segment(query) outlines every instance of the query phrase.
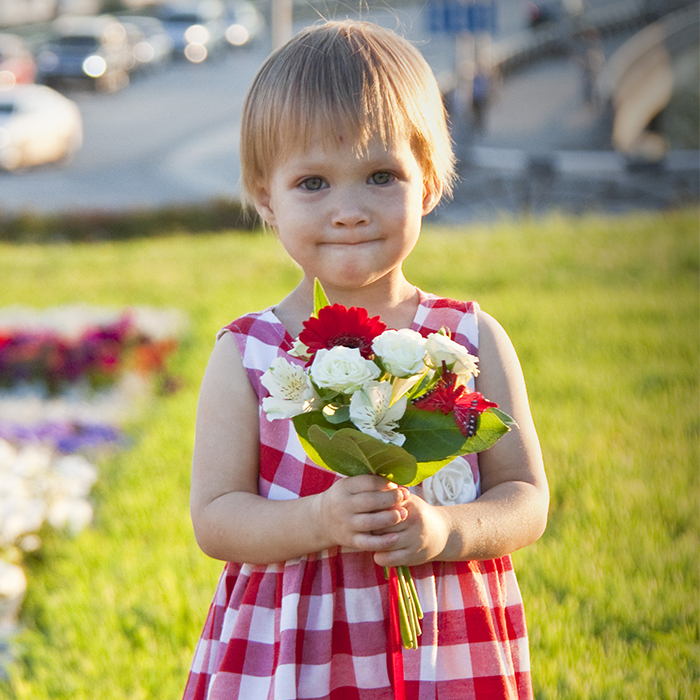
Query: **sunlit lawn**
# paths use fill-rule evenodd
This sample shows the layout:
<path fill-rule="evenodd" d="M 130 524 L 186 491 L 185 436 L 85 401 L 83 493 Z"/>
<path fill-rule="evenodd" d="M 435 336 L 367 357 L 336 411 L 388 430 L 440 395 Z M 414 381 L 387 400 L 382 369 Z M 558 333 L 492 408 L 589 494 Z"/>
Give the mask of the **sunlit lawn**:
<path fill-rule="evenodd" d="M 407 268 L 410 279 L 428 291 L 477 300 L 506 327 L 520 353 L 546 458 L 552 497 L 549 527 L 541 542 L 514 555 L 529 618 L 534 682 L 538 699 L 667 698 L 693 700 L 700 695 L 698 620 L 699 570 L 699 362 L 698 213 L 691 211 L 677 214 L 516 222 L 478 228 L 426 231 Z M 26 562 L 30 584 L 9 685 L 0 683 L 0 697 L 23 700 L 179 698 L 221 565 L 201 555 L 193 539 L 188 512 L 188 481 L 198 387 L 217 329 L 241 313 L 276 302 L 299 278 L 271 235 L 228 235 L 149 239 L 116 244 L 0 247 L 0 303 L 39 306 L 83 302 L 119 307 L 130 304 L 180 307 L 189 314 L 192 326 L 172 369 L 185 381 L 181 392 L 159 400 L 132 426 L 133 446 L 101 464 L 101 479 L 94 494 L 98 516 L 93 527 L 73 540 L 47 534 L 41 551 Z"/>

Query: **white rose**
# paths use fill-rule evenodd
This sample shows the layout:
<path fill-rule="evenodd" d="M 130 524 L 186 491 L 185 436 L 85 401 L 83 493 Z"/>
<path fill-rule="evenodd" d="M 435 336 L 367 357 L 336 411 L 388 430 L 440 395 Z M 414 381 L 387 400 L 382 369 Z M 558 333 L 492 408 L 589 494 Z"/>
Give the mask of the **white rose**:
<path fill-rule="evenodd" d="M 359 389 L 366 383 L 377 378 L 380 373 L 379 367 L 373 362 L 362 357 L 359 349 L 342 346 L 336 346 L 330 349 L 322 349 L 317 352 L 311 367 L 311 376 L 318 387 L 332 390 L 340 393 L 351 394 Z"/>
<path fill-rule="evenodd" d="M 270 368 L 262 375 L 261 382 L 270 393 L 269 397 L 263 398 L 262 406 L 267 415 L 269 420 L 291 418 L 314 409 L 319 398 L 303 367 L 289 362 L 281 357 L 276 357 Z"/>
<path fill-rule="evenodd" d="M 426 339 L 417 332 L 410 329 L 402 329 L 398 330 L 387 330 L 375 338 L 372 345 L 374 353 L 381 358 L 382 363 L 389 373 L 397 377 L 406 377 L 418 374 L 426 368 L 424 363 Z"/>
<path fill-rule="evenodd" d="M 427 336 L 426 347 L 428 355 L 436 368 L 441 368 L 443 361 L 456 374 L 460 376 L 465 384 L 470 377 L 477 375 L 479 371 L 477 366 L 478 358 L 470 354 L 465 347 L 441 333 L 434 333 Z"/>
<path fill-rule="evenodd" d="M 424 500 L 433 505 L 452 505 L 473 502 L 477 497 L 478 491 L 469 462 L 463 458 L 458 458 L 439 470 L 435 475 L 426 479 L 422 482 L 423 496 Z"/>
<path fill-rule="evenodd" d="M 392 387 L 389 382 L 383 382 L 371 381 L 352 395 L 350 405 L 350 420 L 361 431 L 385 442 L 400 445 L 404 444 L 405 436 L 395 432 L 398 426 L 398 422 L 405 412 L 407 401 L 405 396 L 391 405 Z"/>

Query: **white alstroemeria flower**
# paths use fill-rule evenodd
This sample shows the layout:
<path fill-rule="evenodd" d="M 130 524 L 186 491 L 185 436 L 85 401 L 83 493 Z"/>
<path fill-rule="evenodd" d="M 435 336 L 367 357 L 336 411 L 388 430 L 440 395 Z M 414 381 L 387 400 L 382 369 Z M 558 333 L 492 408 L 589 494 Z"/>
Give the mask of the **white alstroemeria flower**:
<path fill-rule="evenodd" d="M 289 362 L 281 357 L 277 357 L 272 363 L 270 368 L 262 375 L 261 382 L 270 393 L 269 397 L 263 398 L 262 406 L 269 420 L 292 418 L 297 415 L 314 410 L 314 405 L 319 398 L 303 367 Z"/>
<path fill-rule="evenodd" d="M 295 340 L 291 349 L 288 353 L 290 356 L 306 360 L 310 357 L 310 352 L 308 347 L 297 338 Z"/>
<path fill-rule="evenodd" d="M 405 395 L 391 406 L 392 385 L 388 382 L 371 381 L 352 395 L 350 405 L 350 418 L 353 424 L 362 432 L 386 442 L 401 446 L 405 440 L 405 436 L 396 432 L 398 424 L 406 409 L 407 401 Z"/>
<path fill-rule="evenodd" d="M 458 375 L 464 384 L 472 377 L 477 375 L 479 371 L 477 366 L 478 358 L 470 354 L 465 347 L 454 341 L 441 333 L 434 333 L 427 336 L 426 349 L 432 362 L 436 368 L 440 368 L 443 362 L 452 367 L 451 371 Z"/>
<path fill-rule="evenodd" d="M 372 345 L 373 351 L 381 360 L 386 370 L 394 376 L 403 378 L 418 374 L 425 371 L 426 339 L 417 332 L 410 329 L 402 329 L 398 330 L 387 330 L 375 338 Z"/>
<path fill-rule="evenodd" d="M 369 381 L 377 378 L 380 373 L 379 367 L 373 362 L 362 357 L 359 349 L 342 346 L 336 346 L 330 349 L 321 349 L 316 354 L 310 370 L 312 379 L 319 388 L 328 389 L 345 394 L 351 394 L 359 389 Z"/>
<path fill-rule="evenodd" d="M 475 500 L 478 494 L 477 488 L 469 462 L 463 458 L 457 458 L 456 460 L 443 467 L 434 475 L 424 480 L 422 484 L 423 498 L 432 505 L 451 505 L 469 503 Z"/>

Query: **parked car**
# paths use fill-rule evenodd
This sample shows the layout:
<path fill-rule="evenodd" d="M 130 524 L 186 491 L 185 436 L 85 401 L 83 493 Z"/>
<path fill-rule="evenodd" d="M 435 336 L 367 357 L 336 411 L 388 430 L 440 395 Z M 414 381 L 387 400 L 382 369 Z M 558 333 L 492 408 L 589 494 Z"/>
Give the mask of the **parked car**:
<path fill-rule="evenodd" d="M 224 5 L 218 0 L 202 0 L 198 2 L 178 3 L 169 3 L 162 6 L 159 13 L 159 17 L 162 21 L 163 25 L 173 41 L 175 56 L 184 57 L 194 63 L 200 63 L 224 48 L 226 44 L 225 35 L 226 23 L 224 19 Z"/>
<path fill-rule="evenodd" d="M 103 15 L 92 17 L 61 17 L 53 22 L 50 42 L 39 52 L 37 58 L 37 81 L 53 87 L 69 82 L 81 82 L 91 84 L 96 90 L 115 91 L 128 85 L 130 72 L 136 63 L 129 46 L 125 27 L 112 16 Z"/>
<path fill-rule="evenodd" d="M 22 38 L 16 35 L 7 33 L 0 33 L 0 89 L 8 89 L 17 84 L 33 83 L 36 75 L 36 65 L 32 54 L 26 46 Z"/>
<path fill-rule="evenodd" d="M 244 46 L 257 38 L 264 28 L 265 25 L 263 16 L 254 5 L 246 0 L 240 0 L 228 6 L 226 10 L 226 18 L 228 26 L 225 31 L 225 35 L 226 39 L 231 46 L 236 47 Z"/>
<path fill-rule="evenodd" d="M 155 17 L 134 15 L 120 16 L 119 20 L 127 29 L 131 26 L 137 27 L 142 34 L 142 38 L 133 46 L 132 51 L 135 59 L 143 68 L 154 68 L 162 66 L 168 62 L 172 57 L 174 45 L 173 41 L 160 20 Z"/>
<path fill-rule="evenodd" d="M 83 140 L 83 128 L 81 115 L 77 104 L 49 87 L 37 85 L 18 85 L 12 88 L 0 91 L 0 169 L 11 170 L 53 162 L 72 157 L 81 148 Z"/>

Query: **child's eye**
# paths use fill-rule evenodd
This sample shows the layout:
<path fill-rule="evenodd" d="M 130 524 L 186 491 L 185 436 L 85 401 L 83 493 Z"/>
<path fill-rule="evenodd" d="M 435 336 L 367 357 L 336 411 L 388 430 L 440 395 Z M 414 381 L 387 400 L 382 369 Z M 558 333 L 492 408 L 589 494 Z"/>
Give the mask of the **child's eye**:
<path fill-rule="evenodd" d="M 383 185 L 388 184 L 393 181 L 393 176 L 390 172 L 381 171 L 376 173 L 375 173 L 370 177 L 369 181 L 373 184 L 379 185 Z"/>
<path fill-rule="evenodd" d="M 301 187 L 309 191 L 317 191 L 321 189 L 326 185 L 323 179 L 319 177 L 310 177 L 302 181 Z"/>

